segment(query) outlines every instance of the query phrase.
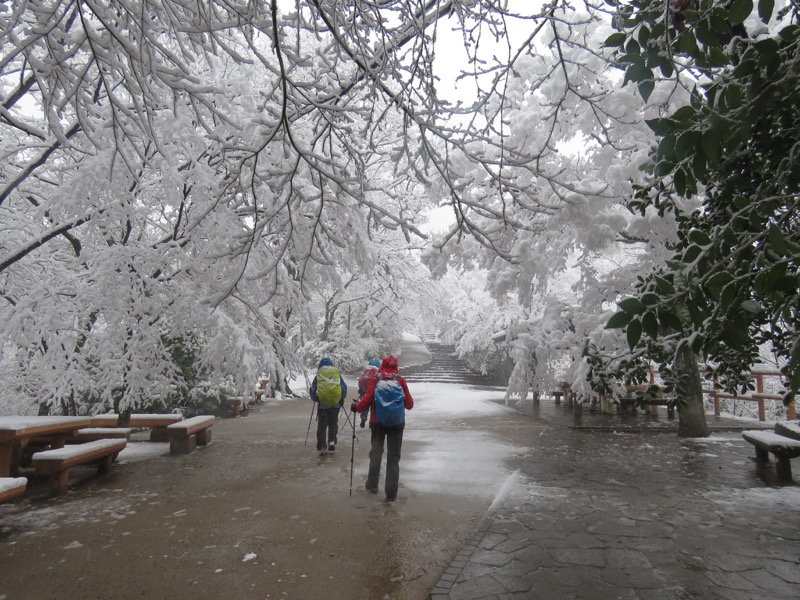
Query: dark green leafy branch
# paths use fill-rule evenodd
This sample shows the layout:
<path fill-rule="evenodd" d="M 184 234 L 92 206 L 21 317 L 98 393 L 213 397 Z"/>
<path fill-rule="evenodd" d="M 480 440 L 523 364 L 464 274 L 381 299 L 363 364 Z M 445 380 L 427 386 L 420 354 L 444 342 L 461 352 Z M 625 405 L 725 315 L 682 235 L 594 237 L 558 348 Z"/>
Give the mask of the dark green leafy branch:
<path fill-rule="evenodd" d="M 646 100 L 655 85 L 656 71 L 664 78 L 680 77 L 681 70 L 690 69 L 696 82 L 690 103 L 647 123 L 660 140 L 652 158 L 649 184 L 637 188 L 627 207 L 642 214 L 651 209 L 676 216 L 680 237 L 673 257 L 664 267 L 641 277 L 633 295 L 618 302 L 620 310 L 608 321 L 607 328 L 625 328 L 629 348 L 642 351 L 665 369 L 673 362 L 680 346 L 687 345 L 707 362 L 707 377 L 715 376 L 729 392 L 745 391 L 751 384 L 747 375 L 758 360 L 760 347 L 769 346 L 789 384 L 784 397 L 788 404 L 800 385 L 800 313 L 800 233 L 798 227 L 800 192 L 800 63 L 797 58 L 800 36 L 795 5 L 774 16 L 774 0 L 694 1 L 678 0 L 666 12 L 661 2 L 639 1 L 617 5 L 619 30 L 606 40 L 606 45 L 618 48 L 618 62 L 625 67 L 625 83 L 634 83 Z M 769 32 L 752 38 L 743 25 L 754 10 L 765 25 L 772 19 Z M 700 210 L 685 212 L 682 199 L 700 199 Z M 618 363 L 606 362 L 611 371 L 620 371 Z"/>

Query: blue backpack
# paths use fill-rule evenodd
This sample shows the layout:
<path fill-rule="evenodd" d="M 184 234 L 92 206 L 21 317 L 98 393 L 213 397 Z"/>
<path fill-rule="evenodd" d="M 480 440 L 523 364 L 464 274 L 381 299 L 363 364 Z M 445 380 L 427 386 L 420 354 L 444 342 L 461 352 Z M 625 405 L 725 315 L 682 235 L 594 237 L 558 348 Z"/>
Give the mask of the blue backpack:
<path fill-rule="evenodd" d="M 405 419 L 404 412 L 405 394 L 401 384 L 397 381 L 396 377 L 387 378 L 383 379 L 379 374 L 374 393 L 374 401 L 377 419 L 381 426 L 393 428 L 404 424 Z"/>

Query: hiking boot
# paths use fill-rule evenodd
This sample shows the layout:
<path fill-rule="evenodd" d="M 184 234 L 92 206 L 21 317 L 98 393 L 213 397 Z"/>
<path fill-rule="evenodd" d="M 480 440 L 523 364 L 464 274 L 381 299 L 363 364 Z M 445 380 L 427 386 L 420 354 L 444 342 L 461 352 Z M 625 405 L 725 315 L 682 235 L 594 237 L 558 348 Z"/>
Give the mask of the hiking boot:
<path fill-rule="evenodd" d="M 328 451 L 330 452 L 334 452 L 336 448 L 336 446 L 335 442 L 331 442 L 328 447 Z"/>
<path fill-rule="evenodd" d="M 396 495 L 392 495 L 394 496 L 387 496 L 386 498 L 386 502 L 394 502 L 396 499 Z"/>
<path fill-rule="evenodd" d="M 369 492 L 373 494 L 377 494 L 379 490 L 377 487 L 373 488 L 372 488 L 367 485 L 365 485 L 365 489 Z"/>

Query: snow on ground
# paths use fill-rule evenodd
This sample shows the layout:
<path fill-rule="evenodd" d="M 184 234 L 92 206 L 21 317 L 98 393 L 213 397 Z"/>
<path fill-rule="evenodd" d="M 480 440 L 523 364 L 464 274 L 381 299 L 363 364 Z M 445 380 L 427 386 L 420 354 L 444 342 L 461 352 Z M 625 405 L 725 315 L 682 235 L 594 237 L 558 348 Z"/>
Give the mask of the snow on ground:
<path fill-rule="evenodd" d="M 123 521 L 130 515 L 135 514 L 133 507 L 137 502 L 158 502 L 157 494 L 141 494 L 122 489 L 113 489 L 98 493 L 88 492 L 83 494 L 80 502 L 58 503 L 21 503 L 4 505 L 5 515 L 10 521 L 13 514 L 13 527 L 20 531 L 21 536 L 35 535 L 42 530 L 54 530 L 66 525 L 105 522 L 110 518 L 117 522 Z"/>
<path fill-rule="evenodd" d="M 779 487 L 759 487 L 739 489 L 716 489 L 710 491 L 704 496 L 709 500 L 723 506 L 735 507 L 754 506 L 765 512 L 779 513 L 783 511 L 795 511 L 800 504 L 800 487 L 794 486 L 781 486 Z"/>
<path fill-rule="evenodd" d="M 130 441 L 124 449 L 120 453 L 116 462 L 120 464 L 131 464 L 143 461 L 156 456 L 169 455 L 169 443 L 152 442 L 148 441 L 138 442 Z"/>
<path fill-rule="evenodd" d="M 493 402 L 503 400 L 505 396 L 504 390 L 489 390 L 456 384 L 421 382 L 416 382 L 408 386 L 415 403 L 415 414 L 444 418 L 448 416 L 473 416 L 504 413 L 510 409 Z"/>
<path fill-rule="evenodd" d="M 399 364 L 401 368 L 405 368 L 423 365 L 431 362 L 431 355 L 424 343 L 420 338 L 414 335 L 407 333 L 403 335 L 402 349 L 398 354 Z"/>
<path fill-rule="evenodd" d="M 735 512 L 736 507 L 745 508 L 761 508 L 765 511 L 795 510 L 800 503 L 800 487 L 793 485 L 772 487 L 735 488 L 725 487 L 709 491 L 701 495 L 705 499 L 718 505 L 721 509 L 728 508 Z M 725 453 L 725 448 L 739 447 L 746 443 L 742 438 L 740 431 L 715 433 L 705 438 L 683 438 L 680 443 L 687 450 L 692 451 L 694 456 L 701 458 L 724 459 L 730 463 L 744 467 L 750 464 L 750 459 L 738 460 Z M 641 451 L 651 451 L 655 449 L 649 444 L 645 443 L 640 446 Z M 758 422 L 752 419 L 738 419 L 743 421 Z"/>

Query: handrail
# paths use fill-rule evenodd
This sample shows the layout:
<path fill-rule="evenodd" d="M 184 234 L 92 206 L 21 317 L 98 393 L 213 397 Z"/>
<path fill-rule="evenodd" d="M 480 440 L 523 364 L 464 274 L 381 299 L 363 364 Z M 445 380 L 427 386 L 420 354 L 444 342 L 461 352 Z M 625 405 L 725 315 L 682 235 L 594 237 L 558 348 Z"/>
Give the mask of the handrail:
<path fill-rule="evenodd" d="M 732 394 L 721 392 L 718 388 L 704 389 L 702 391 L 710 396 L 714 404 L 714 412 L 715 416 L 719 417 L 721 413 L 721 406 L 720 399 L 724 398 L 729 399 L 747 401 L 753 401 L 758 403 L 758 411 L 759 421 L 766 421 L 765 400 L 783 401 L 783 395 L 764 393 L 764 377 L 777 377 L 781 378 L 783 386 L 788 388 L 789 384 L 786 380 L 785 375 L 779 371 L 762 370 L 755 370 L 750 373 L 751 378 L 756 380 L 756 390 L 744 395 Z M 797 417 L 794 400 L 787 407 L 787 416 L 789 420 L 795 420 Z"/>

